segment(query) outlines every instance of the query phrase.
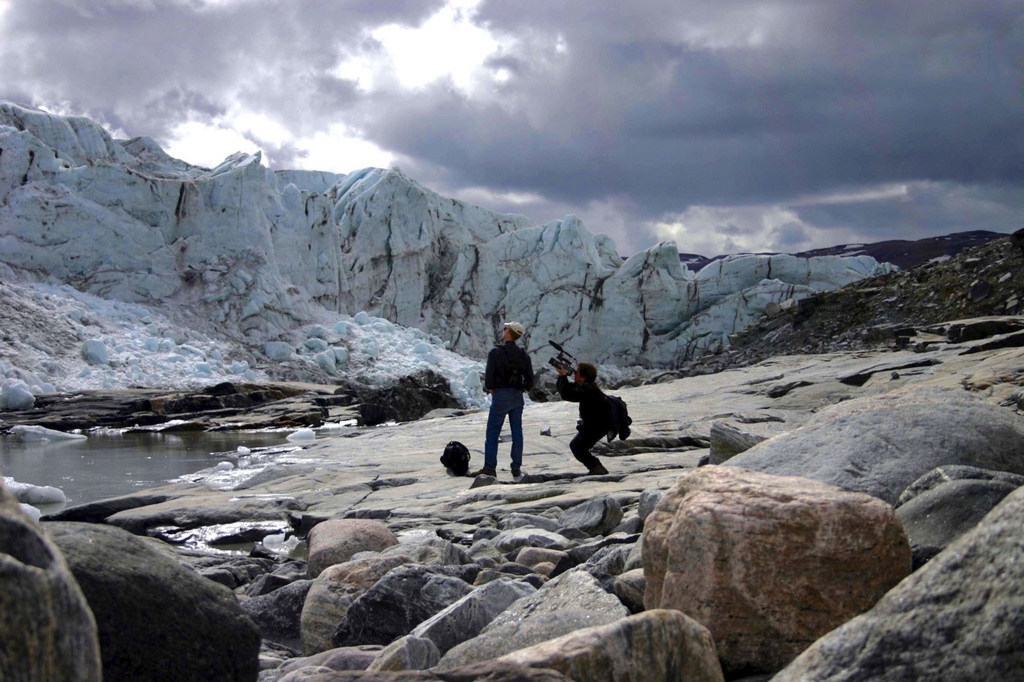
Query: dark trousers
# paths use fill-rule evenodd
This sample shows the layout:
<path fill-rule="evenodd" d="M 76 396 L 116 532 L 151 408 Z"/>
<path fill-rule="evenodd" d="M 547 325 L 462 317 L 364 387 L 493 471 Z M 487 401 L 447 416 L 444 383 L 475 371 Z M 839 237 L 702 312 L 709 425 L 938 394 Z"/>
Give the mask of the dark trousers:
<path fill-rule="evenodd" d="M 577 433 L 570 443 L 570 449 L 575 458 L 585 466 L 589 471 L 601 464 L 598 458 L 590 454 L 590 449 L 606 435 L 606 432 L 596 432 L 588 430 L 584 430 Z"/>

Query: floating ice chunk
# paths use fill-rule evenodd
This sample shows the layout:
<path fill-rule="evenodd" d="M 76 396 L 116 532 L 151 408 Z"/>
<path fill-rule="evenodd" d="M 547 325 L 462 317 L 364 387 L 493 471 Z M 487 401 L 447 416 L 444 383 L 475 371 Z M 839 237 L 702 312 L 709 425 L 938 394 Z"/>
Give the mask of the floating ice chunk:
<path fill-rule="evenodd" d="M 338 347 L 333 347 L 332 349 L 335 359 L 335 365 L 343 365 L 347 363 L 349 359 L 349 353 L 346 348 Z"/>
<path fill-rule="evenodd" d="M 232 462 L 224 461 L 218 463 L 214 468 L 215 471 L 229 471 L 235 468 L 235 466 Z"/>
<path fill-rule="evenodd" d="M 12 493 L 19 502 L 32 505 L 58 504 L 67 502 L 66 494 L 58 488 L 51 486 L 38 486 L 31 484 L 19 482 L 9 477 L 2 477 L 4 487 Z"/>
<path fill-rule="evenodd" d="M 109 359 L 107 348 L 103 342 L 95 339 L 84 341 L 81 348 L 81 355 L 89 364 L 98 365 L 103 365 L 108 363 Z"/>
<path fill-rule="evenodd" d="M 290 442 L 315 440 L 315 432 L 309 428 L 302 428 L 290 434 L 285 439 Z"/>
<path fill-rule="evenodd" d="M 42 515 L 41 511 L 37 508 L 29 504 L 24 503 L 20 503 L 20 507 L 23 513 L 24 513 L 35 521 L 39 521 Z"/>
<path fill-rule="evenodd" d="M 287 538 L 285 533 L 280 533 L 265 536 L 262 543 L 266 548 L 273 552 L 280 554 L 289 554 L 297 547 L 300 541 L 299 538 L 293 535 Z"/>
<path fill-rule="evenodd" d="M 26 382 L 16 379 L 9 381 L 5 381 L 0 391 L 0 410 L 23 410 L 32 408 L 35 403 L 35 398 L 32 391 Z"/>
<path fill-rule="evenodd" d="M 28 425 L 17 425 L 12 427 L 10 433 L 19 440 L 27 442 L 64 440 L 85 440 L 87 436 L 80 434 L 67 433 L 40 426 Z"/>
<path fill-rule="evenodd" d="M 355 323 L 361 326 L 364 326 L 371 323 L 373 319 L 366 311 L 361 311 L 355 315 L 353 319 Z"/>
<path fill-rule="evenodd" d="M 243 456 L 251 454 L 251 449 L 245 446 L 238 446 L 236 450 L 238 454 Z"/>
<path fill-rule="evenodd" d="M 340 321 L 335 325 L 334 329 L 337 334 L 343 337 L 349 334 L 353 326 L 350 322 L 344 321 Z"/>

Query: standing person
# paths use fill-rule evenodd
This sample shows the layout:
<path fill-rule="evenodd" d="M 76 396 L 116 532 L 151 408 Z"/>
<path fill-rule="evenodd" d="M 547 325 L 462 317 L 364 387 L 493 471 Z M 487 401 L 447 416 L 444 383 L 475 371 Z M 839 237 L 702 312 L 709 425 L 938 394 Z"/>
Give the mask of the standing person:
<path fill-rule="evenodd" d="M 524 444 L 522 425 L 522 416 L 524 405 L 524 393 L 533 387 L 534 380 L 531 360 L 526 352 L 515 343 L 526 331 L 520 322 L 509 322 L 504 325 L 501 343 L 492 348 L 488 355 L 485 374 L 484 390 L 492 396 L 486 431 L 484 455 L 484 466 L 469 475 L 474 476 L 483 475 L 496 477 L 498 439 L 507 415 L 512 438 L 511 457 L 511 471 L 513 478 L 518 479 L 522 476 L 522 459 Z"/>
<path fill-rule="evenodd" d="M 582 362 L 576 368 L 573 381 L 568 380 L 568 370 L 558 367 L 559 377 L 556 384 L 560 395 L 564 400 L 579 403 L 579 412 L 580 418 L 577 424 L 577 434 L 570 443 L 570 448 L 575 458 L 588 468 L 588 474 L 601 475 L 609 473 L 598 459 L 590 453 L 590 449 L 607 434 L 612 418 L 611 408 L 608 400 L 596 382 L 597 368 L 593 364 Z"/>

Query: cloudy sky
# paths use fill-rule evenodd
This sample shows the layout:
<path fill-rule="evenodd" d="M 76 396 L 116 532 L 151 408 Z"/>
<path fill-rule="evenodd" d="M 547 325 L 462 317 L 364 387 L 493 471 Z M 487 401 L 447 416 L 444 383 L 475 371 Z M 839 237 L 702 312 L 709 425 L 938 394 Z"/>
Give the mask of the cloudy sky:
<path fill-rule="evenodd" d="M 795 251 L 843 243 L 917 238 L 974 229 L 1008 232 L 1024 226 L 1024 0 L 310 0 L 0 0 L 0 99 L 95 119 L 119 137 L 150 135 L 175 157 L 212 167 L 232 152 L 261 150 L 269 167 L 341 171 L 394 165 L 441 194 L 545 223 L 573 212 L 591 231 L 611 235 L 624 255 L 672 238 L 682 252 Z"/>

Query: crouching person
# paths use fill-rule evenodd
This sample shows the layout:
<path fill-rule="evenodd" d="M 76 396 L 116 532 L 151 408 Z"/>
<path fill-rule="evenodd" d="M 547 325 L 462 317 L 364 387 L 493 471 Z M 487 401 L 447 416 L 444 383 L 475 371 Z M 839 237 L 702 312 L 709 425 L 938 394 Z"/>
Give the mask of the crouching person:
<path fill-rule="evenodd" d="M 611 408 L 607 399 L 597 383 L 597 368 L 593 364 L 582 362 L 577 366 L 572 381 L 568 377 L 568 371 L 558 367 L 557 389 L 564 400 L 579 403 L 579 420 L 577 424 L 578 433 L 570 443 L 570 448 L 575 458 L 585 466 L 590 474 L 600 475 L 609 473 L 598 459 L 590 453 L 591 448 L 608 433 L 608 429 L 612 419 Z"/>

